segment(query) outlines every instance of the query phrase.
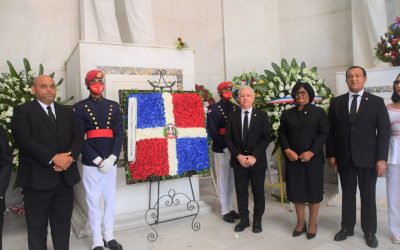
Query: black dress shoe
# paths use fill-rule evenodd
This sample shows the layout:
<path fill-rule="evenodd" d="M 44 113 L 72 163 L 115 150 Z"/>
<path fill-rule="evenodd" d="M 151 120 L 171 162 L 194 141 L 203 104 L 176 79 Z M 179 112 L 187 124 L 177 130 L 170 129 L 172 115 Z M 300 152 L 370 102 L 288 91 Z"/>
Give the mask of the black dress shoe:
<path fill-rule="evenodd" d="M 114 239 L 109 241 L 108 242 L 104 241 L 104 246 L 112 250 L 123 250 L 122 245 L 119 243 Z"/>
<path fill-rule="evenodd" d="M 240 215 L 235 211 L 234 210 L 230 211 L 230 213 L 233 217 L 235 219 L 240 219 Z"/>
<path fill-rule="evenodd" d="M 252 232 L 254 233 L 258 233 L 262 232 L 262 229 L 261 220 L 255 220 L 257 221 L 253 221 Z"/>
<path fill-rule="evenodd" d="M 307 232 L 306 236 L 308 240 L 312 239 L 316 237 L 316 231 L 315 233 L 311 233 Z M 316 227 L 317 229 L 317 226 Z"/>
<path fill-rule="evenodd" d="M 354 234 L 354 230 L 351 230 L 351 231 L 347 229 L 342 229 L 337 233 L 336 234 L 334 238 L 334 241 L 341 241 L 346 240 L 348 236 L 353 236 Z"/>
<path fill-rule="evenodd" d="M 228 214 L 223 215 L 223 217 L 222 217 L 224 221 L 230 223 L 234 223 L 234 216 L 230 213 L 226 213 Z"/>
<path fill-rule="evenodd" d="M 101 246 L 96 246 L 98 247 L 93 248 L 93 250 L 103 250 L 105 249 Z"/>
<path fill-rule="evenodd" d="M 236 232 L 240 232 L 244 231 L 244 229 L 250 226 L 250 224 L 248 220 L 246 221 L 241 221 L 235 226 L 234 231 Z"/>
<path fill-rule="evenodd" d="M 377 248 L 378 244 L 378 241 L 375 235 L 376 234 L 364 234 L 364 237 L 366 244 L 367 245 L 372 248 Z"/>
<path fill-rule="evenodd" d="M 292 237 L 296 237 L 300 236 L 303 232 L 307 232 L 307 226 L 305 222 L 304 225 L 304 226 L 302 230 L 300 231 L 293 230 Z"/>

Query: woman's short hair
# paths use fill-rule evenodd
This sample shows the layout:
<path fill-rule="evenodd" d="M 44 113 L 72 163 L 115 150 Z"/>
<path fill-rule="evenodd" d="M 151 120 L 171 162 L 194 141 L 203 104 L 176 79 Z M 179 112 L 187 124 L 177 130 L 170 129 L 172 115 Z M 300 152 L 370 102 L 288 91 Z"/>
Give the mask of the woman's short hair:
<path fill-rule="evenodd" d="M 395 88 L 397 84 L 400 84 L 400 74 L 399 74 L 396 79 L 393 83 L 393 91 L 391 99 L 393 103 L 397 103 L 400 102 L 400 96 L 397 92 Z"/>
<path fill-rule="evenodd" d="M 309 98 L 309 103 L 313 102 L 315 95 L 315 93 L 312 87 L 309 83 L 298 81 L 293 87 L 291 93 L 292 98 L 295 100 L 296 96 L 297 93 L 300 88 L 304 88 L 308 94 Z"/>

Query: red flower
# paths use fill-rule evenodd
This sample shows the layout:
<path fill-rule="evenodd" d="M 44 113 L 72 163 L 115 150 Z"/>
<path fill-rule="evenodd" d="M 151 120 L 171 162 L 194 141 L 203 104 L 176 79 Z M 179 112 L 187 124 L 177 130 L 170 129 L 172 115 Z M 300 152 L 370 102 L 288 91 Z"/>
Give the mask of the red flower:
<path fill-rule="evenodd" d="M 166 139 L 147 139 L 136 142 L 136 161 L 129 164 L 129 168 L 131 172 L 132 178 L 135 180 L 143 180 L 152 175 L 161 176 L 167 176 L 169 175 L 167 142 Z"/>
<path fill-rule="evenodd" d="M 186 93 L 184 94 L 172 94 L 173 98 L 173 103 L 174 107 L 173 111 L 175 119 L 175 123 L 176 127 L 186 128 L 191 127 L 205 127 L 204 113 L 203 108 L 203 104 L 201 98 L 198 94 L 193 93 L 193 94 Z"/>

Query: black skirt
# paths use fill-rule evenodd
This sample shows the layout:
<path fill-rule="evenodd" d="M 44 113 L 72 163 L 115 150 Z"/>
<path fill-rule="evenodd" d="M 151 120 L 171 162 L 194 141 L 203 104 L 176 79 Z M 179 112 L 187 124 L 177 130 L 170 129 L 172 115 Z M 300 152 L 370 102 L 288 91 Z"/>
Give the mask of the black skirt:
<path fill-rule="evenodd" d="M 286 161 L 286 186 L 287 198 L 290 202 L 297 203 L 320 203 L 323 199 L 323 191 L 324 165 L 312 165 L 309 163 L 303 163 L 298 161 L 294 162 Z"/>

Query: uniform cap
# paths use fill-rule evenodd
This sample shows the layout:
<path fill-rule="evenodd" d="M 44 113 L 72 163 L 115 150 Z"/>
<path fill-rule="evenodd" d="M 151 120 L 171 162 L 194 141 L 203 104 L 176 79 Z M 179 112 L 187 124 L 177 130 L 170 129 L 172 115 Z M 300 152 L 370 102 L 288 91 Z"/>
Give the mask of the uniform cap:
<path fill-rule="evenodd" d="M 218 87 L 217 85 L 217 90 L 220 91 L 223 89 L 228 88 L 234 87 L 233 86 L 232 82 L 226 81 L 228 82 L 223 82 L 219 83 Z"/>
<path fill-rule="evenodd" d="M 85 79 L 85 83 L 88 84 L 92 81 L 97 78 L 98 79 L 102 79 L 104 76 L 103 72 L 99 70 L 93 70 L 89 71 L 86 75 Z"/>

